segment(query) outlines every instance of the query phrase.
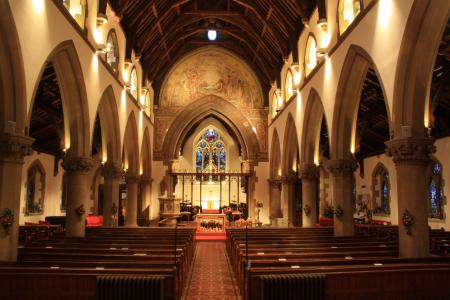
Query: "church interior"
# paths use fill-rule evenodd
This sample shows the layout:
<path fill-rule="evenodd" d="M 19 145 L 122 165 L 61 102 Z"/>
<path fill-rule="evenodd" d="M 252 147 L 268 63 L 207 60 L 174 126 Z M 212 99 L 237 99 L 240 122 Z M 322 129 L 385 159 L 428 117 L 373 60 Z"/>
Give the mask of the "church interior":
<path fill-rule="evenodd" d="M 299 299 L 450 299 L 450 205 L 447 201 L 450 191 L 450 106 L 450 1 L 444 0 L 0 0 L 0 299 L 237 299 L 242 300 Z"/>

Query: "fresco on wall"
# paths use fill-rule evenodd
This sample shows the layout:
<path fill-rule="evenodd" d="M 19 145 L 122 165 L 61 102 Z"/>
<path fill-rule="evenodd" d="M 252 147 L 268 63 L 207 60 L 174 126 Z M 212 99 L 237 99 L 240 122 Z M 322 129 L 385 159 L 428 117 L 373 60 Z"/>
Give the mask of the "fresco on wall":
<path fill-rule="evenodd" d="M 208 95 L 215 95 L 229 101 L 237 107 L 258 108 L 263 108 L 262 97 L 259 85 L 254 76 L 247 68 L 247 67 L 235 58 L 218 50 L 209 49 L 206 51 L 202 51 L 187 58 L 176 66 L 171 72 L 165 82 L 161 95 L 160 107 L 186 106 L 189 103 Z"/>

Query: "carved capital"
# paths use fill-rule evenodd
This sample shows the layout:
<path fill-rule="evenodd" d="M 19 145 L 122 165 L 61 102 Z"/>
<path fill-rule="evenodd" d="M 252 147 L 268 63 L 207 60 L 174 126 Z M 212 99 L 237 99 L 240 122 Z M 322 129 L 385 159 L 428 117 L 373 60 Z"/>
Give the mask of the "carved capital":
<path fill-rule="evenodd" d="M 268 179 L 268 180 L 270 187 L 277 188 L 280 190 L 281 190 L 282 184 L 282 180 L 280 179 Z"/>
<path fill-rule="evenodd" d="M 103 165 L 101 172 L 102 172 L 102 176 L 106 178 L 111 178 L 116 179 L 121 178 L 122 174 L 122 170 L 120 162 L 108 161 Z"/>
<path fill-rule="evenodd" d="M 34 141 L 34 139 L 30 137 L 21 135 L 17 135 L 5 133 L 0 135 L 0 161 L 6 162 L 22 164 L 24 156 L 31 155 L 33 151 L 31 146 Z"/>
<path fill-rule="evenodd" d="M 310 163 L 304 163 L 300 165 L 300 171 L 299 169 L 300 178 L 311 179 L 317 179 L 319 176 L 319 168 L 317 165 Z"/>
<path fill-rule="evenodd" d="M 132 174 L 126 174 L 125 180 L 126 182 L 126 184 L 138 184 L 140 181 L 140 176 Z"/>
<path fill-rule="evenodd" d="M 73 172 L 86 173 L 92 168 L 94 164 L 94 160 L 92 158 L 83 156 L 79 157 L 72 156 L 68 156 L 64 158 L 62 165 L 64 169 L 68 172 Z"/>
<path fill-rule="evenodd" d="M 141 175 L 139 183 L 140 182 L 142 184 L 151 184 L 153 180 L 153 179 L 143 175 Z"/>
<path fill-rule="evenodd" d="M 299 178 L 295 175 L 291 174 L 292 175 L 288 175 L 281 178 L 281 180 L 282 184 L 286 184 L 295 183 L 299 182 Z"/>
<path fill-rule="evenodd" d="M 393 157 L 393 160 L 396 165 L 409 165 L 413 164 L 418 165 L 427 165 L 430 160 L 430 155 L 436 151 L 436 147 L 434 145 L 434 139 L 430 138 L 399 138 L 401 139 L 396 139 L 385 142 L 387 155 Z"/>
<path fill-rule="evenodd" d="M 324 165 L 330 172 L 334 176 L 352 176 L 353 172 L 357 169 L 357 164 L 355 160 L 353 159 L 337 159 L 333 160 L 329 160 L 325 161 Z"/>

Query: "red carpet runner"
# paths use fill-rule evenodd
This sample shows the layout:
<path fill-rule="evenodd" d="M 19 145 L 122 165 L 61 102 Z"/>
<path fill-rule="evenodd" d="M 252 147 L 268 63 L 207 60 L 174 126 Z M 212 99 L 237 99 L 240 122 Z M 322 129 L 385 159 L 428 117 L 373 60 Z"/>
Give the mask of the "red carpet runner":
<path fill-rule="evenodd" d="M 222 299 L 231 300 L 237 300 L 242 299 L 237 295 L 238 291 L 233 279 L 233 274 L 227 258 L 225 244 L 224 242 L 197 242 L 197 248 L 194 260 L 194 263 L 187 286 L 185 295 L 182 299 L 189 300 L 218 300 Z"/>
<path fill-rule="evenodd" d="M 224 232 L 201 232 L 198 230 L 196 231 L 195 240 L 202 241 L 222 241 L 226 240 L 226 233 Z"/>

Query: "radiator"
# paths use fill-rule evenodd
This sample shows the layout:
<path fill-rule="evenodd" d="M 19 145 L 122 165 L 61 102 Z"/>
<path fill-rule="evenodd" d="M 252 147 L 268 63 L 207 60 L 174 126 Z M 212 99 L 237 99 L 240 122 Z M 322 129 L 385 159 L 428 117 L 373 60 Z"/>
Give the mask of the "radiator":
<path fill-rule="evenodd" d="M 324 299 L 325 291 L 325 274 L 282 274 L 280 275 L 263 275 L 259 276 L 262 297 L 261 300 L 277 300 L 281 299 L 286 300 L 290 299 L 301 300 L 320 300 Z"/>
<path fill-rule="evenodd" d="M 102 275 L 97 277 L 97 300 L 159 300 L 164 298 L 163 291 L 164 277 L 160 276 L 125 275 Z"/>

